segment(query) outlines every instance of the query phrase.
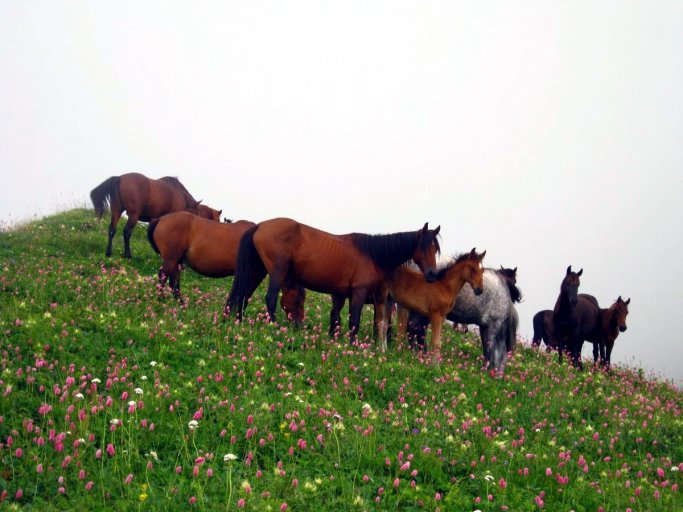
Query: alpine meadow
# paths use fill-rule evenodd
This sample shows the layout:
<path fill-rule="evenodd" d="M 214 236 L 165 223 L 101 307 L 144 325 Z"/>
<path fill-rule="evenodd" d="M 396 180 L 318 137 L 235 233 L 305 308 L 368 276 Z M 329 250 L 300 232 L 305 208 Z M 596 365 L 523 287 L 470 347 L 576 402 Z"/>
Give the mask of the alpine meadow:
<path fill-rule="evenodd" d="M 683 391 L 637 368 L 613 364 L 608 371 L 586 360 L 582 370 L 520 340 L 501 374 L 487 370 L 477 333 L 460 333 L 446 325 L 441 334 L 441 364 L 434 366 L 428 354 L 394 338 L 385 352 L 373 341 L 371 308 L 364 308 L 357 339 L 351 344 L 344 310 L 341 334 L 329 336 L 330 296 L 308 292 L 303 324 L 296 328 L 279 309 L 276 323 L 268 322 L 264 299 L 267 281 L 255 292 L 241 322 L 222 313 L 233 278 L 210 279 L 185 268 L 180 299 L 159 285 L 157 274 L 162 261 L 148 243 L 145 225 L 136 226 L 130 239 L 133 259 L 123 258 L 120 236 L 111 258 L 104 258 L 107 220 L 97 220 L 91 209 L 73 209 L 0 232 L 0 510 L 199 510 L 318 511 L 322 510 L 561 511 L 667 511 L 683 509 L 679 486 L 683 483 Z"/>

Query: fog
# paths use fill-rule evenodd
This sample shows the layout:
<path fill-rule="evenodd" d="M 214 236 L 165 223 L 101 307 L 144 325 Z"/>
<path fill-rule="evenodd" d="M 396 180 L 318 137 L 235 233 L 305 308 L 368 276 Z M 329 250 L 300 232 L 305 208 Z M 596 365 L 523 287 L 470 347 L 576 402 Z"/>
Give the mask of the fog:
<path fill-rule="evenodd" d="M 617 339 L 612 359 L 681 383 L 683 372 L 678 319 L 683 293 L 683 272 L 680 265 L 683 182 L 683 2 L 318 2 L 31 2 L 7 0 L 0 5 L 0 224 L 6 226 L 76 206 L 89 206 L 89 191 L 109 176 L 135 170 L 151 177 L 178 176 L 194 196 L 234 219 L 262 220 L 283 215 L 331 232 L 391 233 L 440 224 L 444 254 L 487 249 L 486 266 L 518 267 L 518 282 L 526 299 L 518 306 L 521 338 L 531 338 L 533 313 L 554 306 L 567 266 L 584 269 L 580 291 L 593 294 L 606 308 L 619 296 L 631 299 L 628 330 Z M 117 257 L 123 251 L 120 235 L 114 247 Z M 102 253 L 107 241 L 103 224 Z"/>

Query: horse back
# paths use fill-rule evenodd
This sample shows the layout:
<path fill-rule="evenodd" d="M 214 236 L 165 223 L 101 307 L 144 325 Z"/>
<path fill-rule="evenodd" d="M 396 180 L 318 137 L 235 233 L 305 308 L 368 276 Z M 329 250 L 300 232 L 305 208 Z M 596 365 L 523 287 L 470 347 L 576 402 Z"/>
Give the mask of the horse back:
<path fill-rule="evenodd" d="M 158 224 L 164 223 L 163 230 L 154 240 L 163 237 L 167 252 L 172 254 L 181 261 L 200 274 L 211 277 L 222 277 L 233 275 L 235 271 L 239 243 L 242 236 L 255 223 L 247 221 L 240 221 L 228 224 L 218 222 L 203 218 L 185 211 L 179 211 L 164 215 Z M 157 225 L 155 233 L 159 232 L 161 226 Z"/>
<path fill-rule="evenodd" d="M 275 270 L 283 272 L 307 288 L 324 293 L 334 293 L 349 296 L 351 289 L 364 286 L 374 287 L 382 277 L 374 263 L 355 248 L 349 235 L 335 235 L 287 218 L 277 218 L 260 223 L 254 234 L 253 241 L 260 256 L 269 273 Z"/>
<path fill-rule="evenodd" d="M 145 222 L 174 211 L 185 210 L 188 206 L 188 198 L 189 194 L 172 186 L 168 181 L 163 179 L 157 180 L 151 179 L 140 173 L 128 173 L 120 176 L 118 194 L 122 209 L 128 212 L 129 217 L 137 215 L 138 219 Z"/>

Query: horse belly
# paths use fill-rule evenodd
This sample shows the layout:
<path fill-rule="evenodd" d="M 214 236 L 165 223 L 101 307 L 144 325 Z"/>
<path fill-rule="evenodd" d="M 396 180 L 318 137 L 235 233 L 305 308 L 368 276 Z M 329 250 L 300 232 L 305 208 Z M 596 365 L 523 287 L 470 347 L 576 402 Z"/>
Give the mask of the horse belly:
<path fill-rule="evenodd" d="M 215 236 L 209 234 L 204 236 L 200 239 L 192 242 L 185 255 L 185 261 L 190 268 L 203 275 L 210 277 L 223 277 L 234 275 L 236 263 L 239 239 L 235 237 Z"/>

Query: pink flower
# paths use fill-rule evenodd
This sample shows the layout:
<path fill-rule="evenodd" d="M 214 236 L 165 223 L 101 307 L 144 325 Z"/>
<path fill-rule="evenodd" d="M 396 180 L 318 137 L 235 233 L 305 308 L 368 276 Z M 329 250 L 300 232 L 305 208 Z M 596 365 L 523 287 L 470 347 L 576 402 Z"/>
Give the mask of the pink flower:
<path fill-rule="evenodd" d="M 507 483 L 505 479 L 503 478 L 502 477 L 499 481 L 499 486 L 501 489 L 505 489 L 507 487 Z"/>
<path fill-rule="evenodd" d="M 288 506 L 286 502 L 283 502 L 280 507 L 280 511 L 283 512 L 287 510 L 288 508 Z"/>
<path fill-rule="evenodd" d="M 546 468 L 545 474 L 547 475 L 545 476 L 552 476 L 553 472 L 552 474 L 552 469 L 550 468 Z"/>
<path fill-rule="evenodd" d="M 129 474 L 125 477 L 124 482 L 127 485 L 129 485 L 132 481 L 134 477 L 133 473 Z"/>
<path fill-rule="evenodd" d="M 106 448 L 106 453 L 111 457 L 113 457 L 115 454 L 115 448 L 113 444 L 111 443 L 109 443 Z"/>

